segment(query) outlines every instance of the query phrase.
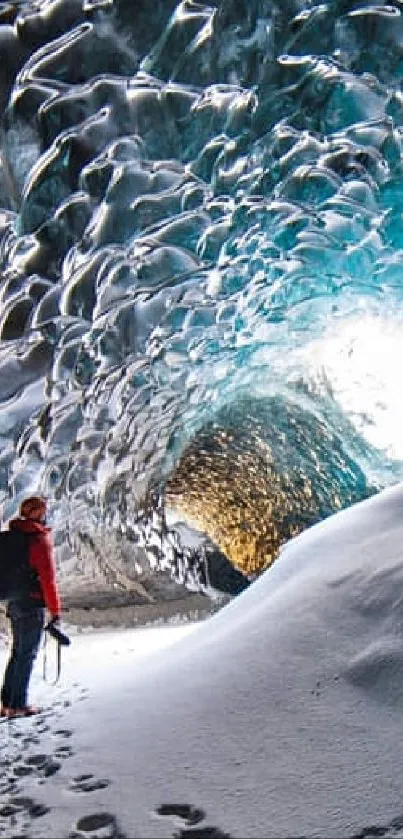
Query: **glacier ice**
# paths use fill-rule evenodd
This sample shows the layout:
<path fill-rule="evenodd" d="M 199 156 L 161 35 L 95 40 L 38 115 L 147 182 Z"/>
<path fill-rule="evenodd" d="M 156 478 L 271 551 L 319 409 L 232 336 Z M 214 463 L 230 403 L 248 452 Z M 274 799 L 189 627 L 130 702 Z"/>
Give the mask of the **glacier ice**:
<path fill-rule="evenodd" d="M 34 4 L 20 0 L 0 8 L 0 103 L 2 109 L 0 175 L 0 499 L 5 519 L 27 489 L 39 489 L 55 502 L 53 516 L 58 544 L 77 550 L 105 528 L 116 536 L 113 551 L 119 564 L 122 538 L 191 585 L 205 585 L 205 547 L 189 547 L 166 516 L 178 516 L 222 551 L 242 574 L 258 574 L 276 555 L 281 542 L 308 525 L 402 477 L 398 424 L 390 419 L 401 407 L 390 385 L 390 354 L 382 355 L 382 325 L 397 337 L 402 291 L 402 107 L 400 83 L 402 12 L 399 4 L 280 2 L 157 2 L 150 17 L 148 3 L 125 0 L 38 0 Z M 374 341 L 379 345 L 377 377 L 372 377 Z M 350 375 L 355 357 L 360 359 L 360 376 Z M 364 318 L 374 329 L 359 330 Z"/>

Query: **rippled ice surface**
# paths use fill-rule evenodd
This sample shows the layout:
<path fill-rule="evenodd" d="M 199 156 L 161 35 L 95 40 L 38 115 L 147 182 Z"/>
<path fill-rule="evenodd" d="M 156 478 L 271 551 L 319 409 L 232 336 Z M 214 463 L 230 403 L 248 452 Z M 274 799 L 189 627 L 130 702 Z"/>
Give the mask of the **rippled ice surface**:
<path fill-rule="evenodd" d="M 197 562 L 166 524 L 180 517 L 207 534 L 241 571 L 254 573 L 271 561 L 282 541 L 308 524 L 402 477 L 403 448 L 401 399 L 403 222 L 402 123 L 403 17 L 401 3 L 228 0 L 207 5 L 188 2 L 129 0 L 39 0 L 0 3 L 0 101 L 2 110 L 0 192 L 1 315 L 0 320 L 0 495 L 7 516 L 27 489 L 39 489 L 56 501 L 54 519 L 59 540 L 91 544 L 104 523 L 108 532 L 147 541 L 150 561 L 165 561 L 181 577 L 197 572 Z"/>

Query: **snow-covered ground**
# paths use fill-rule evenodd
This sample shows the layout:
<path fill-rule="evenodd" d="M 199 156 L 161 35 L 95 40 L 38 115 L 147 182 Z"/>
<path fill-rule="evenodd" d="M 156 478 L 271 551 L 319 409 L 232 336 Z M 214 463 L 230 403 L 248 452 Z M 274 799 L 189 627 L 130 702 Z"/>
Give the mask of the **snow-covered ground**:
<path fill-rule="evenodd" d="M 32 684 L 31 701 L 42 701 L 46 709 L 40 717 L 0 723 L 1 752 L 4 772 L 0 780 L 0 837 L 102 839 L 106 837 L 202 839 L 206 837 L 348 837 L 403 836 L 402 757 L 403 705 L 403 485 L 399 485 L 318 525 L 289 543 L 272 569 L 217 614 L 200 623 L 143 629 L 75 633 L 72 646 L 63 652 L 62 680 L 56 687 L 43 683 L 40 657 Z M 4 665 L 6 650 L 2 648 L 0 665 Z M 48 667 L 53 663 L 48 645 Z"/>

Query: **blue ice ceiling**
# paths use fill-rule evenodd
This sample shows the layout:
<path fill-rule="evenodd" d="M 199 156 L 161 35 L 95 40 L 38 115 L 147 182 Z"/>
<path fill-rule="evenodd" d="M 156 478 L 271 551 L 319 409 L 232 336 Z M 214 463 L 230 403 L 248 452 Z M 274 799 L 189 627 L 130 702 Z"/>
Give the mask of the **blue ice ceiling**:
<path fill-rule="evenodd" d="M 0 497 L 7 517 L 28 488 L 42 491 L 55 501 L 54 523 L 61 543 L 80 533 L 129 532 L 184 579 L 189 568 L 189 551 L 181 552 L 174 523 L 180 520 L 209 537 L 239 570 L 253 575 L 271 561 L 283 540 L 309 524 L 403 476 L 403 401 L 401 396 L 403 223 L 402 123 L 403 19 L 401 3 L 220 1 L 212 4 L 106 0 L 0 3 L 0 101 L 2 109 L 0 191 Z"/>

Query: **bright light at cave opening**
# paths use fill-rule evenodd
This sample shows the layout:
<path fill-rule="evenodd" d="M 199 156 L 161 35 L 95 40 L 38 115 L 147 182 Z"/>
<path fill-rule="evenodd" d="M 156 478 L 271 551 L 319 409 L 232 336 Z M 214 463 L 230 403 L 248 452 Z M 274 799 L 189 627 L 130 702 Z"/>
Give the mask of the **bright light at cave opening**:
<path fill-rule="evenodd" d="M 359 320 L 355 318 L 338 325 L 336 333 L 334 325 L 329 333 L 308 346 L 308 363 L 315 377 L 325 376 L 331 387 L 335 397 L 356 428 L 371 444 L 384 451 L 391 459 L 403 459 L 403 390 L 402 386 L 403 348 L 403 324 L 402 320 L 365 315 Z"/>

